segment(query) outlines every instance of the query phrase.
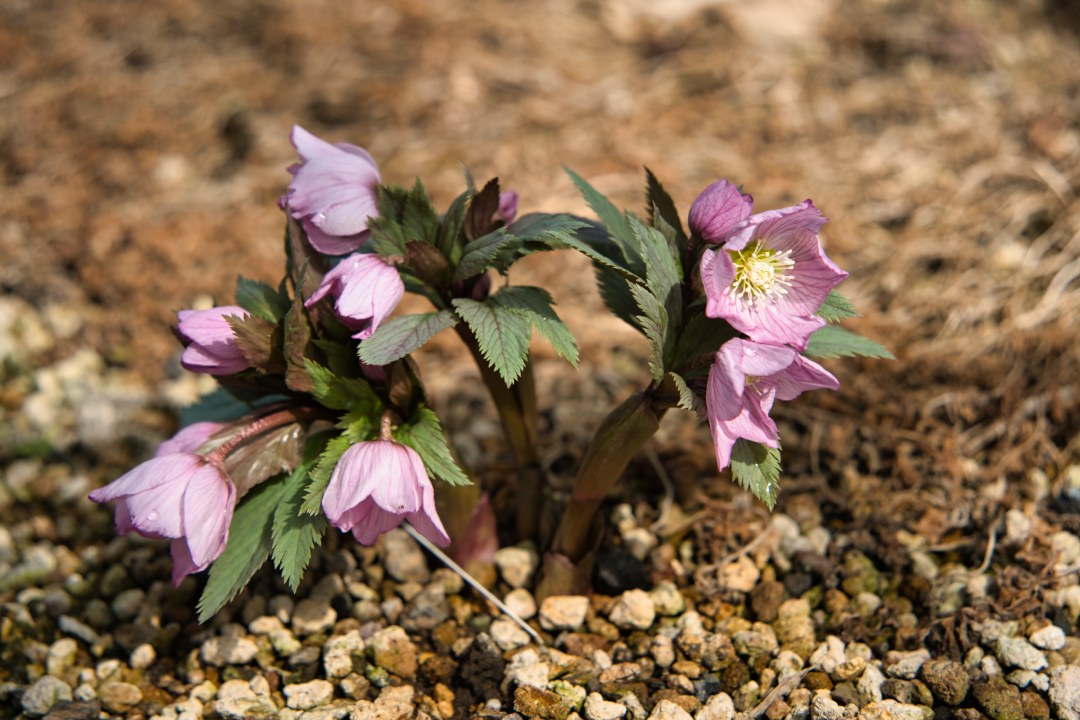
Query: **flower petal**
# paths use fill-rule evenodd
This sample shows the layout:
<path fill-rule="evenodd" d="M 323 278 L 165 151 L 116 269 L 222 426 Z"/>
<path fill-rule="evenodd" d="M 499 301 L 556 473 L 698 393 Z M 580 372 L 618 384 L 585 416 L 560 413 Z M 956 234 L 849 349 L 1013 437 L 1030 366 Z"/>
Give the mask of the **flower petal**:
<path fill-rule="evenodd" d="M 173 436 L 159 445 L 154 457 L 176 453 L 193 453 L 213 435 L 225 426 L 225 423 L 210 422 L 206 421 L 193 423 L 183 428 Z"/>
<path fill-rule="evenodd" d="M 183 497 L 183 528 L 192 561 L 196 566 L 204 567 L 218 557 L 224 549 L 227 542 L 229 528 L 236 501 L 236 488 L 221 469 L 205 463 L 190 479 Z"/>
<path fill-rule="evenodd" d="M 406 516 L 409 521 L 418 532 L 436 545 L 443 547 L 449 546 L 451 541 L 438 515 L 435 503 L 433 486 L 428 481 L 422 491 L 423 497 L 421 509 Z"/>
<path fill-rule="evenodd" d="M 122 498 L 149 490 L 168 483 L 178 483 L 186 484 L 187 477 L 196 471 L 202 461 L 198 456 L 187 454 L 171 454 L 157 457 L 140 464 L 108 485 L 90 492 L 89 497 L 92 501 L 100 503 Z"/>
<path fill-rule="evenodd" d="M 740 192 L 737 187 L 722 178 L 708 186 L 697 198 L 692 205 L 689 214 L 689 224 L 692 232 L 698 235 L 705 241 L 711 243 L 722 243 L 730 233 L 751 214 L 753 203 L 752 196 Z"/>
<path fill-rule="evenodd" d="M 791 365 L 783 371 L 769 378 L 768 382 L 775 389 L 776 397 L 783 401 L 788 401 L 797 397 L 803 392 L 816 389 L 838 390 L 840 386 L 838 379 L 819 364 L 802 356 L 797 356 Z"/>

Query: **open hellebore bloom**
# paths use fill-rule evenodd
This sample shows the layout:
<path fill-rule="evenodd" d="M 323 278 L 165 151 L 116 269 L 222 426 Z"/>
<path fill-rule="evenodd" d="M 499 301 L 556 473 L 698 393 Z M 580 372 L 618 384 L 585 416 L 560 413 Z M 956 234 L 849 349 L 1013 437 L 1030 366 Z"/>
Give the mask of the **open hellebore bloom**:
<path fill-rule="evenodd" d="M 320 252 L 332 255 L 341 255 L 357 250 L 368 237 L 368 217 L 378 216 L 376 188 L 380 180 L 379 170 L 371 155 L 364 149 L 348 143 L 329 143 L 295 125 L 289 138 L 303 161 L 288 168 L 293 177 L 287 192 L 286 201 L 291 215 L 301 222 L 312 246 Z"/>
<path fill-rule="evenodd" d="M 232 316 L 248 317 L 248 312 L 239 306 L 222 306 L 204 310 L 184 310 L 178 312 L 178 332 L 186 346 L 181 356 L 181 365 L 189 371 L 217 375 L 231 375 L 247 369 L 250 365 L 237 346 L 235 334 L 225 318 Z"/>
<path fill-rule="evenodd" d="M 451 542 L 436 511 L 433 486 L 418 454 L 410 448 L 390 440 L 377 440 L 358 443 L 350 447 L 342 456 L 333 472 L 322 501 L 323 510 L 332 524 L 342 531 L 352 531 L 356 540 L 365 545 L 373 544 L 379 536 L 407 520 L 423 535 L 434 543 L 445 547 Z"/>
<path fill-rule="evenodd" d="M 222 553 L 226 545 L 229 527 L 236 502 L 236 488 L 221 467 L 198 455 L 187 453 L 170 453 L 160 455 L 139 465 L 108 485 L 91 492 L 88 497 L 95 502 L 116 501 L 115 521 L 118 533 L 125 534 L 133 530 L 147 538 L 172 538 L 173 583 L 177 584 L 187 575 L 203 570 Z"/>
<path fill-rule="evenodd" d="M 798 206 L 756 214 L 744 220 L 729 234 L 721 248 L 703 253 L 700 269 L 707 300 L 706 313 L 709 317 L 722 318 L 755 341 L 776 344 L 790 344 L 801 350 L 805 348 L 810 335 L 826 323 L 814 314 L 827 295 L 847 274 L 826 256 L 817 233 L 826 220 L 808 199 Z"/>
<path fill-rule="evenodd" d="M 730 232 L 751 215 L 753 200 L 751 196 L 740 192 L 737 187 L 722 178 L 708 186 L 692 204 L 689 214 L 689 225 L 692 232 L 706 242 L 713 244 L 722 243 Z"/>
<path fill-rule="evenodd" d="M 403 296 L 404 284 L 397 270 L 380 257 L 370 254 L 356 254 L 343 260 L 325 275 L 320 286 L 304 303 L 309 308 L 328 294 L 336 298 L 335 309 L 346 325 L 355 332 L 353 337 L 361 340 L 369 337 L 394 309 Z"/>
<path fill-rule="evenodd" d="M 718 466 L 721 470 L 730 463 L 732 449 L 736 441 L 741 438 L 776 448 L 778 443 L 778 430 L 769 413 L 775 400 L 790 401 L 805 391 L 822 388 L 837 390 L 839 386 L 837 379 L 820 365 L 802 356 L 792 348 L 762 344 L 740 339 L 732 339 L 719 348 L 709 374 L 706 393 L 707 414 L 717 456 Z"/>

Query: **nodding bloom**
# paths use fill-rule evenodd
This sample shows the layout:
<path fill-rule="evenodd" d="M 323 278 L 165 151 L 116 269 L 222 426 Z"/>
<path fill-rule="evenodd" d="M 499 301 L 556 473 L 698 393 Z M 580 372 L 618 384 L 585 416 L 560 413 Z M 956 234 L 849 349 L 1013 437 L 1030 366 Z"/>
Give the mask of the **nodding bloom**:
<path fill-rule="evenodd" d="M 395 267 L 374 254 L 355 254 L 343 260 L 325 275 L 319 287 L 304 303 L 309 308 L 328 294 L 336 298 L 335 309 L 342 320 L 354 333 L 353 338 L 362 339 L 368 338 L 396 307 L 404 293 L 404 283 Z"/>
<path fill-rule="evenodd" d="M 516 216 L 519 202 L 519 196 L 517 192 L 513 191 L 505 191 L 499 193 L 499 200 L 498 207 L 494 215 L 494 219 L 502 221 L 506 225 L 510 225 L 514 220 Z"/>
<path fill-rule="evenodd" d="M 706 392 L 707 415 L 720 470 L 730 464 L 732 448 L 739 438 L 764 444 L 774 448 L 778 446 L 778 430 L 769 413 L 776 398 L 788 402 L 807 390 L 823 388 L 836 390 L 840 387 L 837 379 L 820 365 L 802 356 L 792 348 L 758 343 L 742 339 L 733 339 L 724 344 L 718 351 L 709 373 Z"/>
<path fill-rule="evenodd" d="M 451 543 L 435 508 L 434 489 L 418 454 L 409 447 L 390 440 L 377 440 L 353 444 L 342 456 L 332 474 L 322 501 L 323 510 L 332 524 L 342 531 L 351 531 L 358 542 L 367 545 L 373 544 L 382 534 L 408 520 L 420 533 L 437 545 L 447 546 Z"/>
<path fill-rule="evenodd" d="M 181 356 L 181 365 L 189 371 L 214 375 L 231 375 L 247 369 L 250 365 L 237 346 L 236 337 L 226 318 L 230 316 L 248 317 L 249 312 L 238 306 L 222 306 L 204 310 L 183 310 L 178 312 L 178 332 L 186 346 Z"/>
<path fill-rule="evenodd" d="M 226 426 L 226 423 L 204 421 L 190 424 L 179 431 L 171 438 L 161 443 L 155 453 L 155 457 L 177 453 L 193 453 L 197 450 L 213 435 Z"/>
<path fill-rule="evenodd" d="M 703 252 L 700 269 L 707 300 L 706 313 L 709 317 L 722 318 L 753 341 L 776 344 L 789 344 L 803 351 L 811 334 L 825 324 L 824 320 L 814 315 L 828 293 L 848 275 L 825 255 L 818 233 L 826 219 L 809 199 L 797 206 L 755 214 L 745 219 L 727 233 L 720 248 Z"/>
<path fill-rule="evenodd" d="M 287 169 L 293 176 L 285 198 L 289 211 L 302 225 L 312 246 L 320 252 L 331 255 L 343 255 L 357 250 L 369 236 L 368 219 L 378 215 L 376 189 L 380 181 L 379 169 L 371 156 L 365 149 L 346 143 L 328 143 L 298 126 L 294 126 L 289 139 L 303 160 Z"/>
<path fill-rule="evenodd" d="M 722 178 L 709 186 L 694 200 L 689 213 L 689 225 L 692 232 L 706 242 L 712 244 L 722 243 L 730 232 L 750 216 L 753 204 L 752 196 L 740 192 L 737 187 Z"/>
<path fill-rule="evenodd" d="M 90 500 L 98 503 L 116 501 L 115 518 L 117 532 L 124 534 L 134 531 L 147 538 L 172 538 L 173 584 L 178 584 L 187 575 L 203 570 L 223 552 L 227 543 L 229 527 L 236 502 L 236 488 L 220 465 L 190 452 L 169 452 L 158 456 L 139 465 L 108 485 L 89 493 Z M 184 445 L 194 441 L 194 432 L 185 438 L 178 436 L 172 439 Z"/>

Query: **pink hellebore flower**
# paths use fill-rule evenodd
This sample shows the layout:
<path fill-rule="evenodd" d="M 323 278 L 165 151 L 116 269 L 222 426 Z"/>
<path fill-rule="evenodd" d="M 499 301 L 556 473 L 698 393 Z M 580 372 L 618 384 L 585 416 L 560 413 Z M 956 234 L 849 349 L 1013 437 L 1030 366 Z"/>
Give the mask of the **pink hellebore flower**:
<path fill-rule="evenodd" d="M 708 186 L 692 204 L 689 214 L 689 225 L 692 233 L 700 237 L 706 242 L 713 244 L 722 243 L 730 232 L 751 215 L 753 201 L 750 195 L 741 193 L 737 187 L 722 178 Z"/>
<path fill-rule="evenodd" d="M 700 269 L 707 300 L 706 313 L 709 317 L 722 318 L 757 342 L 792 345 L 803 351 L 811 334 L 824 325 L 826 321 L 814 315 L 828 293 L 848 275 L 826 256 L 817 234 L 826 219 L 808 199 L 800 205 L 756 214 L 745 219 L 726 236 L 726 242 L 717 250 L 707 250 L 702 257 Z"/>
<path fill-rule="evenodd" d="M 235 335 L 226 318 L 230 316 L 248 317 L 249 312 L 238 306 L 222 306 L 204 310 L 183 310 L 178 312 L 178 332 L 186 345 L 181 357 L 181 365 L 189 371 L 214 375 L 229 375 L 241 372 L 249 367 L 249 363 L 238 348 Z"/>
<path fill-rule="evenodd" d="M 213 435 L 227 425 L 223 423 L 205 421 L 193 423 L 181 429 L 171 438 L 161 443 L 155 453 L 155 457 L 160 457 L 164 455 L 179 453 L 194 453 Z"/>
<path fill-rule="evenodd" d="M 322 501 L 323 510 L 332 524 L 343 531 L 352 531 L 356 540 L 365 545 L 373 544 L 379 536 L 407 520 L 423 535 L 436 544 L 445 547 L 451 542 L 436 511 L 433 486 L 418 454 L 408 447 L 390 440 L 378 440 L 354 444 L 342 456 L 333 472 Z"/>
<path fill-rule="evenodd" d="M 721 470 L 730 463 L 732 449 L 737 439 L 742 438 L 776 448 L 778 443 L 778 429 L 768 414 L 775 400 L 790 401 L 805 391 L 820 388 L 837 390 L 839 386 L 837 379 L 824 368 L 788 347 L 761 344 L 742 339 L 733 339 L 724 344 L 717 353 L 709 374 L 706 392 L 707 414 L 717 456 L 718 466 Z"/>
<path fill-rule="evenodd" d="M 368 338 L 395 308 L 404 294 L 404 284 L 397 270 L 383 259 L 373 254 L 356 254 L 343 260 L 325 275 L 320 287 L 306 300 L 305 305 L 309 308 L 328 294 L 336 298 L 335 307 L 338 314 L 350 329 L 356 331 L 353 337 L 361 340 Z"/>
<path fill-rule="evenodd" d="M 160 455 L 139 465 L 108 485 L 91 492 L 88 498 L 97 503 L 116 500 L 115 519 L 118 533 L 125 534 L 133 530 L 147 538 L 172 538 L 173 582 L 175 586 L 187 575 L 203 570 L 223 552 L 227 543 L 229 527 L 236 502 L 236 488 L 221 467 L 198 455 L 187 453 L 170 453 Z"/>
<path fill-rule="evenodd" d="M 505 191 L 499 193 L 499 200 L 498 207 L 494 215 L 494 220 L 500 220 L 506 225 L 510 225 L 514 220 L 517 214 L 519 199 L 518 193 L 514 191 Z"/>
<path fill-rule="evenodd" d="M 368 237 L 368 219 L 378 215 L 376 189 L 380 181 L 379 169 L 367 150 L 348 143 L 330 144 L 296 125 L 289 138 L 303 161 L 290 167 L 289 171 L 294 177 L 288 188 L 286 200 L 290 213 L 301 222 L 312 246 L 320 252 L 331 255 L 340 255 L 356 251 Z"/>

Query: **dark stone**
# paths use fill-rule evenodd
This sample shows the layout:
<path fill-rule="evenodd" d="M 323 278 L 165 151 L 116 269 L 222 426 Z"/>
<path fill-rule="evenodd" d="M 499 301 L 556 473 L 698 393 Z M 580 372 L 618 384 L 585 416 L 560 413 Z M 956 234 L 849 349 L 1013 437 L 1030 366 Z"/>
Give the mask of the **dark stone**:
<path fill-rule="evenodd" d="M 905 680 L 893 678 L 888 678 L 881 684 L 881 691 L 884 697 L 894 699 L 901 703 L 910 704 L 916 704 L 917 700 L 917 695 L 916 690 L 912 682 Z"/>
<path fill-rule="evenodd" d="M 95 699 L 87 702 L 79 701 L 61 701 L 56 703 L 44 717 L 44 720 L 96 720 L 100 715 L 102 707 L 100 700 Z"/>
<path fill-rule="evenodd" d="M 572 709 L 569 701 L 558 693 L 529 686 L 521 686 L 516 689 L 514 697 L 514 710 L 527 717 L 540 718 L 544 720 L 564 720 Z"/>
<path fill-rule="evenodd" d="M 960 663 L 944 658 L 934 658 L 924 663 L 920 670 L 920 676 L 922 680 L 929 688 L 937 700 L 949 705 L 958 705 L 964 700 L 968 693 L 970 681 L 969 673 Z"/>
<path fill-rule="evenodd" d="M 476 637 L 466 654 L 458 670 L 458 676 L 478 697 L 489 698 L 500 696 L 499 687 L 506 664 L 498 648 L 488 634 L 484 633 Z"/>
<path fill-rule="evenodd" d="M 750 680 L 750 671 L 748 666 L 740 660 L 731 664 L 723 670 L 720 676 L 720 682 L 724 691 L 731 695 L 740 687 Z"/>
<path fill-rule="evenodd" d="M 858 704 L 859 700 L 858 694 L 853 684 L 847 680 L 836 684 L 831 693 L 834 700 L 843 707 L 849 704 Z"/>
<path fill-rule="evenodd" d="M 420 674 L 422 678 L 431 684 L 441 683 L 449 685 L 455 670 L 457 669 L 458 663 L 449 656 L 436 654 L 423 661 L 420 667 Z"/>
<path fill-rule="evenodd" d="M 600 635 L 588 633 L 572 633 L 565 636 L 562 642 L 562 650 L 569 654 L 581 657 L 590 657 L 593 651 L 598 650 L 603 650 L 606 652 L 610 646 L 610 641 Z"/>
<path fill-rule="evenodd" d="M 693 682 L 696 696 L 704 703 L 710 698 L 723 690 L 723 686 L 720 680 L 715 673 L 708 673 Z"/>
<path fill-rule="evenodd" d="M 808 673 L 804 678 L 803 683 L 806 688 L 812 691 L 823 690 L 833 690 L 833 684 L 828 674 L 822 671 L 815 670 Z"/>
<path fill-rule="evenodd" d="M 1050 709 L 1045 700 L 1036 692 L 1028 690 L 1021 693 L 1021 703 L 1025 717 L 1031 720 L 1048 720 L 1051 718 Z"/>
<path fill-rule="evenodd" d="M 599 593 L 614 596 L 632 589 L 645 589 L 649 587 L 649 579 L 647 567 L 630 553 L 620 548 L 613 548 L 601 552 L 597 558 L 594 570 L 594 589 Z"/>
<path fill-rule="evenodd" d="M 769 623 L 773 622 L 778 617 L 778 610 L 785 597 L 784 586 L 778 581 L 765 581 L 757 584 L 751 592 L 749 597 L 751 608 L 758 620 Z"/>
<path fill-rule="evenodd" d="M 799 597 L 813 586 L 814 582 L 813 578 L 810 574 L 802 572 L 794 572 L 786 575 L 783 581 L 783 586 L 787 593 L 793 597 Z"/>
<path fill-rule="evenodd" d="M 1019 690 L 1001 677 L 994 677 L 985 682 L 978 683 L 973 687 L 972 692 L 981 710 L 992 720 L 1024 720 L 1024 713 Z"/>

